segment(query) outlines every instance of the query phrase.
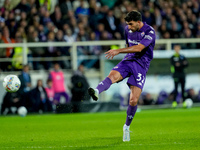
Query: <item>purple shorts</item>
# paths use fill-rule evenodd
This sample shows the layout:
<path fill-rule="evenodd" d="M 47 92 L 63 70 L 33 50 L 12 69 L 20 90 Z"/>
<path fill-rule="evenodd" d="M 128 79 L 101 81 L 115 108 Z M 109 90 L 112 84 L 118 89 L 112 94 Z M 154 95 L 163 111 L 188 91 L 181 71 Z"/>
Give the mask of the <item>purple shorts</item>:
<path fill-rule="evenodd" d="M 140 88 L 142 91 L 145 82 L 146 76 L 146 69 L 145 69 L 135 61 L 122 60 L 122 61 L 117 64 L 112 70 L 115 70 L 119 72 L 123 78 L 124 79 L 128 77 L 128 79 L 127 83 L 130 88 L 131 85 L 136 86 Z"/>

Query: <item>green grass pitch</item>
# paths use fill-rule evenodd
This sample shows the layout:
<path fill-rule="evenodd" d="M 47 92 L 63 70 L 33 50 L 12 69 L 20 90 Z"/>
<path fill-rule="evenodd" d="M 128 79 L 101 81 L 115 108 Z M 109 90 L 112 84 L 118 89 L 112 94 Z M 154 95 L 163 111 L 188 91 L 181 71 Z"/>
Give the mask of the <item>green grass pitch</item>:
<path fill-rule="evenodd" d="M 28 149 L 55 149 L 60 150 L 64 149 L 81 150 L 96 150 L 100 149 L 121 150 L 141 150 L 139 149 L 148 150 L 155 150 L 159 149 L 166 150 L 200 150 L 200 107 L 198 108 L 184 109 L 181 108 L 177 109 L 168 109 L 146 110 L 142 110 L 141 112 L 137 112 L 131 126 L 131 142 L 122 142 L 122 128 L 126 118 L 126 112 L 124 111 L 117 112 L 95 113 L 59 114 L 41 115 L 29 115 L 25 117 L 15 116 L 0 116 L 0 150 L 15 149 L 19 150 Z"/>

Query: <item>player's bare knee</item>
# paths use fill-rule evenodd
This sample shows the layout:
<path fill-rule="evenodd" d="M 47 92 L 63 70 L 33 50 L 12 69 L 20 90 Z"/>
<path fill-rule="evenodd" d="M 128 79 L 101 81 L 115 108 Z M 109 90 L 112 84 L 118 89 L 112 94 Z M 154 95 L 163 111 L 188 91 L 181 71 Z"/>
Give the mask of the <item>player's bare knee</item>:
<path fill-rule="evenodd" d="M 136 106 L 138 101 L 138 99 L 136 98 L 131 98 L 129 101 L 129 105 L 134 106 Z"/>
<path fill-rule="evenodd" d="M 122 78 L 119 72 L 115 71 L 112 71 L 108 76 L 108 78 L 110 78 L 112 82 L 113 83 L 117 82 L 121 80 L 122 80 Z"/>

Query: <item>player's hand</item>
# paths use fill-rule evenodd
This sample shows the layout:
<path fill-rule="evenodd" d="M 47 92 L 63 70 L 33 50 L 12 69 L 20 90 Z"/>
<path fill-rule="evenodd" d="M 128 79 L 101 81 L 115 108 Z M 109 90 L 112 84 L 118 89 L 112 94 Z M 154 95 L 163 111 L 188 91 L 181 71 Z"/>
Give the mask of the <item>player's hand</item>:
<path fill-rule="evenodd" d="M 111 49 L 113 50 L 110 50 L 104 53 L 104 54 L 108 54 L 105 56 L 107 59 L 113 59 L 113 57 L 119 54 L 119 51 L 115 49 Z"/>

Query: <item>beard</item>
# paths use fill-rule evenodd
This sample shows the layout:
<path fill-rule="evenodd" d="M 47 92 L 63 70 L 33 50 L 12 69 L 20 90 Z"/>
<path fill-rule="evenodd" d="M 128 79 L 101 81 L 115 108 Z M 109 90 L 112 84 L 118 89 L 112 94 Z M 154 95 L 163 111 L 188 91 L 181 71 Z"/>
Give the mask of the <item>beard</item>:
<path fill-rule="evenodd" d="M 139 31 L 139 25 L 136 25 L 134 29 L 131 29 L 132 32 Z"/>

